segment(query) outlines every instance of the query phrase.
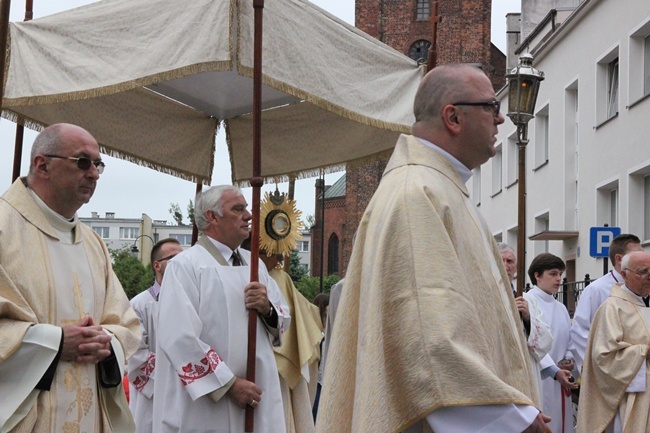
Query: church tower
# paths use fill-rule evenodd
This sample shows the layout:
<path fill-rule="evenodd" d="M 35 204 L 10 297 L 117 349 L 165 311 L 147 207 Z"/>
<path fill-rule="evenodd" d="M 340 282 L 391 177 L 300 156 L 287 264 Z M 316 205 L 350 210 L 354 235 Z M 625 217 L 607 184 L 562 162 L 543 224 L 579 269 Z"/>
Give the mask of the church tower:
<path fill-rule="evenodd" d="M 437 64 L 460 63 L 474 63 L 481 66 L 491 80 L 496 91 L 505 86 L 506 59 L 504 54 L 491 43 L 491 12 L 492 0 L 438 0 L 438 10 L 439 20 L 437 38 Z M 425 63 L 432 40 L 431 14 L 433 10 L 433 0 L 355 0 L 355 23 L 356 27 L 415 60 Z M 333 210 L 326 208 L 325 220 L 330 222 L 337 218 L 339 230 L 343 235 L 338 257 L 341 274 L 345 274 L 352 249 L 352 239 L 361 218 L 378 185 L 388 159 L 375 159 L 358 166 L 348 166 L 346 170 L 345 189 L 345 218 L 331 214 Z M 312 248 L 320 244 L 320 233 L 312 231 Z M 312 249 L 312 259 L 320 260 L 320 253 Z M 390 101 L 382 101 L 378 94 L 378 102 L 390 105 Z M 317 212 L 316 219 L 319 228 L 320 216 Z M 328 250 L 326 246 L 324 254 L 328 258 Z"/>

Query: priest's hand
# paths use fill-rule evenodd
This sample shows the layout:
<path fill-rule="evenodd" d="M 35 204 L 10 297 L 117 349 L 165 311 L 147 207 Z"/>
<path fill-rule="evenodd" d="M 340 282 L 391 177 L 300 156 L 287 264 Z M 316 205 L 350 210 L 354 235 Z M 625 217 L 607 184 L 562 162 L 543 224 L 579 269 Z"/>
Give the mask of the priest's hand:
<path fill-rule="evenodd" d="M 247 309 L 256 310 L 261 316 L 269 316 L 271 305 L 267 295 L 267 291 L 265 286 L 258 282 L 252 282 L 247 285 L 244 291 L 245 297 L 245 305 Z"/>
<path fill-rule="evenodd" d="M 242 378 L 237 377 L 234 383 L 227 392 L 227 394 L 237 405 L 243 409 L 245 409 L 247 405 L 251 405 L 253 408 L 257 408 L 263 391 L 254 383 Z"/>
<path fill-rule="evenodd" d="M 110 346 L 111 336 L 105 333 L 101 326 L 95 326 L 91 317 L 88 316 L 75 323 L 62 326 L 63 334 L 63 344 L 61 357 L 61 361 L 85 363 L 97 363 L 110 355 Z"/>
<path fill-rule="evenodd" d="M 551 421 L 551 417 L 548 416 L 540 412 L 530 426 L 521 433 L 550 433 L 551 431 L 547 424 L 547 423 Z"/>
<path fill-rule="evenodd" d="M 527 301 L 521 296 L 514 299 L 518 310 L 523 320 L 527 321 L 528 323 L 530 320 L 530 315 Z"/>
<path fill-rule="evenodd" d="M 561 369 L 556 373 L 555 378 L 561 385 L 563 387 L 570 390 L 572 389 L 576 389 L 579 387 L 574 381 L 571 372 L 567 370 Z"/>

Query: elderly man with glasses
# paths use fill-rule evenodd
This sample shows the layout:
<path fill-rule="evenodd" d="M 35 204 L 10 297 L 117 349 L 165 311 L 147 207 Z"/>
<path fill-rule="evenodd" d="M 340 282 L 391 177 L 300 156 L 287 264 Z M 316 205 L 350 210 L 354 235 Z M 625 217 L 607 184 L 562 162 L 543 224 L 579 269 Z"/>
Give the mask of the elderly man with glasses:
<path fill-rule="evenodd" d="M 400 136 L 381 181 L 360 222 L 346 278 L 345 294 L 340 301 L 336 320 L 346 326 L 335 326 L 329 349 L 324 388 L 317 421 L 317 432 L 419 432 L 432 430 L 437 433 L 456 432 L 513 433 L 545 432 L 547 418 L 540 413 L 534 370 L 527 360 L 527 345 L 508 278 L 492 234 L 470 199 L 466 184 L 474 170 L 495 155 L 498 126 L 504 122 L 492 84 L 483 71 L 469 64 L 437 66 L 423 78 L 415 98 L 412 134 Z"/>
<path fill-rule="evenodd" d="M 157 242 L 153 247 L 151 253 L 151 263 L 154 273 L 154 282 L 152 286 L 131 299 L 131 304 L 140 321 L 140 327 L 142 335 L 140 344 L 136 353 L 129 359 L 127 368 L 130 386 L 130 398 L 129 405 L 135 421 L 136 433 L 151 433 L 152 429 L 154 377 L 155 363 L 155 337 L 156 333 L 155 324 L 158 319 L 157 306 L 161 286 L 167 263 L 184 250 L 176 238 L 167 238 Z"/>
<path fill-rule="evenodd" d="M 610 432 L 649 432 L 650 394 L 648 387 L 648 360 L 650 356 L 650 310 L 642 298 L 650 296 L 650 254 L 642 251 L 636 251 L 624 255 L 621 264 L 621 274 L 624 282 L 613 285 L 610 295 L 597 311 L 591 326 L 583 368 L 581 390 L 581 403 L 579 407 L 577 433 Z"/>
<path fill-rule="evenodd" d="M 91 199 L 104 164 L 101 160 L 97 141 L 85 129 L 69 124 L 55 124 L 44 129 L 33 142 L 29 175 L 17 180 L 0 199 L 0 395 L 5 396 L 0 407 L 0 431 L 45 433 L 67 431 L 102 432 L 132 432 L 134 427 L 122 388 L 122 373 L 126 361 L 136 349 L 139 341 L 138 321 L 112 268 L 108 250 L 99 236 L 77 218 L 76 211 Z"/>

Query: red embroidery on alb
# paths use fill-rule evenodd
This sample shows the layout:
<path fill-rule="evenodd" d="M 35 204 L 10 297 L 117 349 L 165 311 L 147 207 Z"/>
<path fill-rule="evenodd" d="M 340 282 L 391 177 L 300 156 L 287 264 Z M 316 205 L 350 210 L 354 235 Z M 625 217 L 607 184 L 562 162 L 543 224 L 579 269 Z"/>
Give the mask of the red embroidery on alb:
<path fill-rule="evenodd" d="M 148 382 L 155 368 L 155 353 L 151 353 L 148 358 L 144 366 L 139 369 L 143 373 L 138 375 L 133 382 L 133 383 L 137 391 L 142 391 Z"/>
<path fill-rule="evenodd" d="M 191 362 L 184 366 L 182 368 L 184 374 L 179 374 L 179 377 L 184 386 L 186 386 L 210 374 L 215 371 L 219 363 L 222 361 L 218 354 L 211 348 L 206 354 L 206 356 L 199 361 L 199 364 L 194 364 Z"/>

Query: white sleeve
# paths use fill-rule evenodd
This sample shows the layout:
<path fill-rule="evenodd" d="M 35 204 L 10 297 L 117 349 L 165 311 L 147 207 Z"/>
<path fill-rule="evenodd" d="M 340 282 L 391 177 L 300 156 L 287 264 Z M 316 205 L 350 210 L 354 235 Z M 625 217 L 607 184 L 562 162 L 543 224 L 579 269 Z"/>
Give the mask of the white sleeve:
<path fill-rule="evenodd" d="M 61 340 L 61 327 L 45 324 L 38 324 L 30 327 L 25 334 L 20 348 L 0 364 L 0 402 L 0 431 L 9 431 L 28 413 L 40 391 L 34 389 L 51 364 L 58 352 Z"/>
<path fill-rule="evenodd" d="M 533 423 L 539 412 L 535 407 L 522 405 L 506 404 L 501 405 L 458 406 L 446 407 L 437 410 L 427 416 L 427 422 L 436 433 L 451 433 L 464 432 L 487 433 L 520 433 Z"/>

